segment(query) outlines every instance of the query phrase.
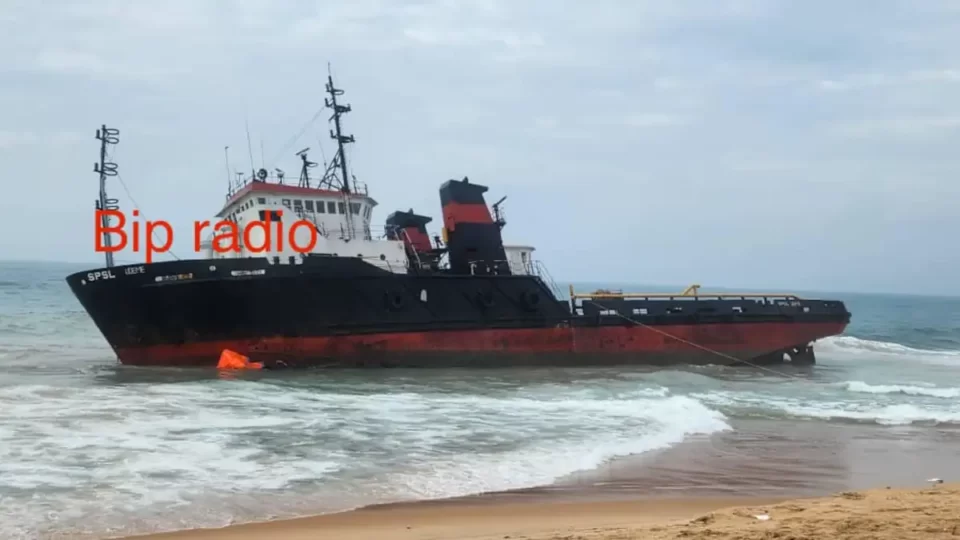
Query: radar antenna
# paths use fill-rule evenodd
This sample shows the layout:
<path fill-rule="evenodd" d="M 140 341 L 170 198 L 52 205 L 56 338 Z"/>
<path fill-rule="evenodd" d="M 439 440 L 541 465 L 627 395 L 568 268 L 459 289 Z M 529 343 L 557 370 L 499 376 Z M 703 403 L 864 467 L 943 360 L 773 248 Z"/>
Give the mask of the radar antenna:
<path fill-rule="evenodd" d="M 307 152 L 309 151 L 309 147 L 308 147 L 296 153 L 301 159 L 302 163 L 299 183 L 299 187 L 311 188 L 310 184 L 309 169 L 317 166 L 316 162 L 309 161 L 307 157 Z"/>
<path fill-rule="evenodd" d="M 495 222 L 501 230 L 506 224 L 506 222 L 503 210 L 501 206 L 508 196 L 504 196 L 495 203 L 492 206 L 494 212 L 494 216 Z"/>
<path fill-rule="evenodd" d="M 284 171 L 278 168 L 275 168 L 275 172 L 278 179 L 278 183 L 283 186 L 283 180 L 285 175 Z"/>
<path fill-rule="evenodd" d="M 100 156 L 100 161 L 94 165 L 94 172 L 99 173 L 99 198 L 95 203 L 96 210 L 105 211 L 115 211 L 119 209 L 118 199 L 108 198 L 106 190 L 106 177 L 111 176 L 118 176 L 117 163 L 107 161 L 107 144 L 115 145 L 119 143 L 119 129 L 109 128 L 104 124 L 96 133 L 95 138 L 101 141 Z M 114 261 L 111 236 L 107 231 L 110 225 L 109 215 L 101 214 L 101 224 L 104 229 L 103 236 L 103 244 L 105 252 L 106 267 L 114 267 Z"/>

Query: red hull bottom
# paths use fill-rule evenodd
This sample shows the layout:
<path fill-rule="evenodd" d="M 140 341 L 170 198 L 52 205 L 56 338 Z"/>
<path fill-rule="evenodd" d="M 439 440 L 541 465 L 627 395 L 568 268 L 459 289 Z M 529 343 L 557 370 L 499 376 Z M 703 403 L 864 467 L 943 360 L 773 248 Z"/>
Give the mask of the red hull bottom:
<path fill-rule="evenodd" d="M 550 366 L 718 364 L 735 364 L 741 361 L 770 363 L 782 361 L 783 353 L 822 338 L 843 333 L 847 323 L 748 323 L 659 326 L 618 326 L 562 328 L 495 329 L 388 333 L 316 337 L 241 339 L 115 349 L 122 364 L 146 366 L 194 366 L 215 367 L 223 349 L 230 349 L 248 356 L 252 361 L 286 365 L 328 367 L 452 367 L 465 366 L 486 367 L 530 365 Z"/>

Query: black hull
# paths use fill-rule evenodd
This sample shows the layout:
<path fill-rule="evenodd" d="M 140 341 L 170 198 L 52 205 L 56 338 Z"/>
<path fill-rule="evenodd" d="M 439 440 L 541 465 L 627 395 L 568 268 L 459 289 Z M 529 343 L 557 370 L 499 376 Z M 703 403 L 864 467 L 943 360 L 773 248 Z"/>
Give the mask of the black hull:
<path fill-rule="evenodd" d="M 632 301 L 610 299 L 582 305 L 583 315 L 571 313 L 570 302 L 557 299 L 539 276 L 522 275 L 393 274 L 354 258 L 308 258 L 300 265 L 274 265 L 263 259 L 194 260 L 123 266 L 73 274 L 67 283 L 123 363 L 135 365 L 213 366 L 225 347 L 272 365 L 304 365 L 334 367 L 426 367 L 523 365 L 702 364 L 734 364 L 739 361 L 772 362 L 791 352 L 795 352 L 816 339 L 842 333 L 851 316 L 841 302 L 817 300 L 755 303 L 738 300 L 684 300 L 682 313 L 670 311 L 675 303 L 659 299 Z M 620 315 L 600 314 L 603 308 L 616 310 Z"/>

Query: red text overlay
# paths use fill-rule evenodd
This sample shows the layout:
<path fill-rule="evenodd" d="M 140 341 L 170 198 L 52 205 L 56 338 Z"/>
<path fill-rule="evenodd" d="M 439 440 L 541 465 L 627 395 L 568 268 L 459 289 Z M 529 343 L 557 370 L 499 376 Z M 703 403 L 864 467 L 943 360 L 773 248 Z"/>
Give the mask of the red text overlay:
<path fill-rule="evenodd" d="M 265 211 L 265 221 L 248 221 L 242 228 L 231 220 L 221 220 L 212 224 L 207 220 L 193 222 L 193 249 L 198 253 L 201 249 L 201 233 L 206 229 L 213 231 L 212 249 L 218 253 L 234 252 L 239 253 L 243 250 L 252 253 L 284 250 L 284 240 L 290 249 L 299 253 L 312 252 L 317 242 L 317 228 L 312 222 L 302 219 L 294 222 L 285 233 L 280 217 L 283 211 Z M 100 252 L 116 252 L 125 249 L 129 241 L 134 252 L 145 251 L 146 262 L 151 263 L 155 255 L 168 252 L 172 246 L 174 237 L 173 227 L 165 220 L 143 222 L 143 236 L 141 240 L 141 222 L 133 221 L 129 237 L 126 229 L 127 219 L 124 213 L 118 210 L 95 210 L 95 251 Z M 308 232 L 309 240 L 306 245 L 299 245 L 296 241 L 296 231 L 302 228 Z M 119 243 L 106 247 L 103 240 L 104 232 L 119 236 Z M 263 242 L 258 246 L 252 239 L 252 232 L 258 228 L 263 231 Z M 106 226 L 106 218 L 115 218 L 115 223 Z M 136 209 L 131 213 L 135 217 L 140 215 Z"/>

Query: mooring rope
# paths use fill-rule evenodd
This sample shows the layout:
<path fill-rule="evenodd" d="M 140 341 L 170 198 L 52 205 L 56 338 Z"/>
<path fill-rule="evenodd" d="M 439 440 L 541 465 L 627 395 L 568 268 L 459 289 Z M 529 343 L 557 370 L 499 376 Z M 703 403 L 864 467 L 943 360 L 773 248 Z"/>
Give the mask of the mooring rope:
<path fill-rule="evenodd" d="M 718 356 L 754 367 L 758 369 L 770 372 L 777 375 L 796 378 L 806 380 L 806 378 L 801 376 L 779 371 L 745 360 L 738 358 L 682 338 L 641 322 L 622 314 L 616 310 L 612 310 L 592 300 L 584 300 L 603 310 L 608 311 L 612 311 L 618 316 L 632 323 L 678 341 L 692 346 Z"/>

